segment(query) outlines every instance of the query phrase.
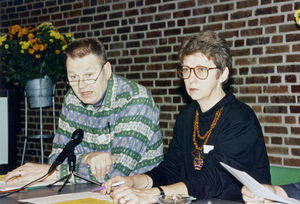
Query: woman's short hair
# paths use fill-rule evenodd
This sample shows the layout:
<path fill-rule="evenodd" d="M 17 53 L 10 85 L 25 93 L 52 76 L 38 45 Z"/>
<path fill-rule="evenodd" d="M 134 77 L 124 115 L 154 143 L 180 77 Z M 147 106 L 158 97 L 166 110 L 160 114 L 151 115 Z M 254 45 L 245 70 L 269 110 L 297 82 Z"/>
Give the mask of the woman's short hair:
<path fill-rule="evenodd" d="M 226 66 L 230 71 L 232 68 L 232 59 L 229 47 L 226 41 L 218 36 L 215 32 L 211 31 L 203 31 L 195 35 L 185 38 L 182 44 L 178 54 L 180 62 L 182 63 L 185 56 L 191 55 L 200 52 L 206 56 L 209 60 L 212 60 L 218 69 L 223 70 Z"/>

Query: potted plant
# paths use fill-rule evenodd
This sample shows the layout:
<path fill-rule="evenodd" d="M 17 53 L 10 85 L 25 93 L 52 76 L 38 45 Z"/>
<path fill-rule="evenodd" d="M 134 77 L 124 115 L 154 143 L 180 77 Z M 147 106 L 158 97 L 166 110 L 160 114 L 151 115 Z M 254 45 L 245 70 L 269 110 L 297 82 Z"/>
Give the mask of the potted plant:
<path fill-rule="evenodd" d="M 8 28 L 8 34 L 0 33 L 0 52 L 1 54 L 0 67 L 6 78 L 6 81 L 10 81 L 19 84 L 21 88 L 25 88 L 25 92 L 27 96 L 30 96 L 28 88 L 32 87 L 39 96 L 43 96 L 47 93 L 44 93 L 43 87 L 51 87 L 51 96 L 54 85 L 60 77 L 62 77 L 64 70 L 64 58 L 63 51 L 69 42 L 70 43 L 73 39 L 72 34 L 60 34 L 54 26 L 50 23 L 46 22 L 41 24 L 36 27 L 29 26 L 27 27 L 23 27 L 16 25 Z"/>

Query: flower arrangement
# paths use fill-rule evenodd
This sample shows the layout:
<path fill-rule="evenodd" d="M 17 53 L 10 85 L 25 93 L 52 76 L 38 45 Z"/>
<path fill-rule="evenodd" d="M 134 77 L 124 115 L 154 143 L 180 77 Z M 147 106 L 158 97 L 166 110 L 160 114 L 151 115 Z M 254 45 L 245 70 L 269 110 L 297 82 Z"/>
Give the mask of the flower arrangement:
<path fill-rule="evenodd" d="M 296 10 L 296 11 L 294 15 L 297 25 L 299 25 L 300 27 L 300 9 Z"/>
<path fill-rule="evenodd" d="M 54 26 L 50 23 L 43 23 L 36 27 L 31 27 L 31 26 L 22 28 L 21 26 L 17 25 L 8 28 L 8 33 L 6 34 L 0 33 L 0 67 L 6 76 L 6 81 L 18 82 L 23 89 L 27 81 L 36 78 L 42 78 L 47 75 L 48 75 L 54 84 L 61 77 L 64 71 L 64 56 L 63 51 L 69 42 L 73 41 L 73 35 L 69 33 L 64 35 L 60 34 Z"/>

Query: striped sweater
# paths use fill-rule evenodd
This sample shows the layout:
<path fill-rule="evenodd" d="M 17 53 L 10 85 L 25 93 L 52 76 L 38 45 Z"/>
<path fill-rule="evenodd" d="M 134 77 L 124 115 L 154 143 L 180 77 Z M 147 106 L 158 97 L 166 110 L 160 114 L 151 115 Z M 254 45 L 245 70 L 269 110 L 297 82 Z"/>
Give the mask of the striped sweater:
<path fill-rule="evenodd" d="M 109 80 L 105 96 L 102 105 L 98 108 L 92 105 L 83 104 L 75 95 L 71 88 L 64 99 L 59 119 L 57 132 L 54 138 L 53 143 L 52 152 L 49 157 L 49 163 L 53 163 L 55 159 L 65 146 L 70 140 L 73 132 L 80 127 L 84 132 L 84 137 L 82 142 L 76 147 L 74 152 L 77 158 L 76 169 L 77 174 L 93 180 L 97 179 L 91 173 L 89 166 L 81 162 L 85 154 L 91 152 L 110 152 L 116 160 L 111 172 L 105 176 L 105 180 L 117 175 L 125 176 L 143 173 L 150 170 L 161 162 L 163 158 L 162 145 L 162 138 L 159 123 L 159 110 L 155 105 L 152 97 L 149 91 L 147 91 L 145 87 L 114 74 Z M 68 174 L 68 165 L 66 159 L 60 168 L 60 178 Z M 83 182 L 82 180 L 75 178 L 74 182 Z"/>

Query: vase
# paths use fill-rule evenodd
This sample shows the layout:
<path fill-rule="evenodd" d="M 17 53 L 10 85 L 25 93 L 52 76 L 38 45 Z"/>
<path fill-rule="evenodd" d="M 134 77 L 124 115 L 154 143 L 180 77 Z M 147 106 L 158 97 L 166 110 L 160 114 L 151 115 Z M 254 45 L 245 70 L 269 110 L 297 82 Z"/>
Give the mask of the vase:
<path fill-rule="evenodd" d="M 29 104 L 30 108 L 48 107 L 52 105 L 52 98 L 54 94 L 54 91 L 55 87 L 53 84 L 51 79 L 47 76 L 43 77 L 45 78 L 39 78 L 30 80 L 26 82 L 25 89 L 25 97 L 27 97 Z"/>

